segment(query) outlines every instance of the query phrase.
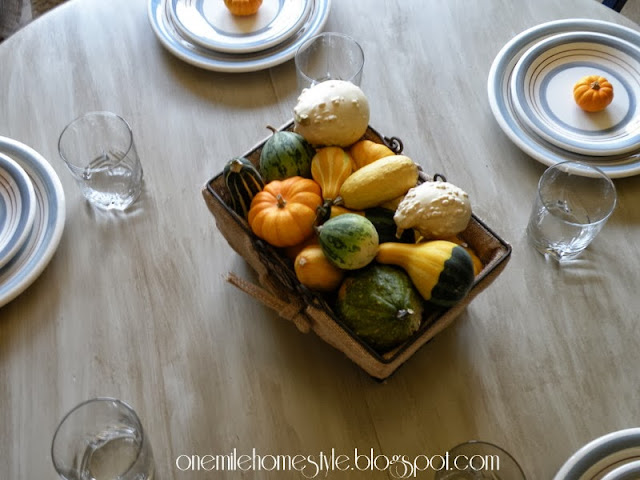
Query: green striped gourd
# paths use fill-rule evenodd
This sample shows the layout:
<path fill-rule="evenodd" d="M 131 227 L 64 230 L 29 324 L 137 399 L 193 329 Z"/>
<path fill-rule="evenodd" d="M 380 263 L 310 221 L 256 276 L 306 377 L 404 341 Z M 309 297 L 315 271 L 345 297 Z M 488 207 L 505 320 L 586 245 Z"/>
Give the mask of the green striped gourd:
<path fill-rule="evenodd" d="M 278 131 L 271 126 L 267 127 L 274 133 L 265 143 L 262 149 L 260 157 L 260 172 L 267 183 L 274 180 L 281 180 L 295 176 L 300 176 L 306 178 L 311 178 L 311 162 L 315 152 L 312 146 L 300 135 L 294 132 L 286 131 Z"/>
<path fill-rule="evenodd" d="M 379 241 L 378 234 L 372 222 L 363 216 L 352 213 L 348 213 L 331 218 L 317 228 L 319 242 L 327 259 L 337 267 L 347 270 L 359 269 L 370 263 L 376 257 Z"/>
<path fill-rule="evenodd" d="M 228 161 L 225 166 L 223 172 L 223 177 L 231 198 L 231 205 L 234 211 L 244 218 L 247 218 L 248 213 L 253 197 L 264 188 L 264 183 L 263 179 L 257 168 L 247 159 L 243 157 L 237 157 Z"/>

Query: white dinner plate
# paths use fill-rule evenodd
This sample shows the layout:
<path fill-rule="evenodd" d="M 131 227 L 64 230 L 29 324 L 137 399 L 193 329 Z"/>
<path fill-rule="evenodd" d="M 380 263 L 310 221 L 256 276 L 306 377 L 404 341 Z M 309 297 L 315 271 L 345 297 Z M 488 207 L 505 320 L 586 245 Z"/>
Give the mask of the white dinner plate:
<path fill-rule="evenodd" d="M 182 35 L 194 43 L 215 51 L 231 53 L 246 53 L 260 51 L 277 45 L 296 33 L 308 18 L 312 5 L 312 0 L 264 0 L 257 13 L 249 16 L 233 16 L 221 0 L 167 0 L 171 18 Z"/>
<path fill-rule="evenodd" d="M 306 20 L 296 33 L 274 47 L 256 52 L 241 54 L 232 54 L 211 50 L 198 45 L 183 37 L 176 28 L 168 13 L 168 0 L 149 0 L 148 7 L 148 14 L 152 29 L 163 46 L 180 59 L 195 66 L 209 70 L 224 72 L 245 72 L 256 71 L 273 67 L 293 58 L 297 49 L 302 43 L 322 30 L 328 18 L 331 0 L 309 0 L 311 4 L 311 10 Z"/>
<path fill-rule="evenodd" d="M 602 480 L 638 480 L 640 477 L 640 460 L 634 460 L 617 467 L 602 477 Z"/>
<path fill-rule="evenodd" d="M 610 433 L 593 440 L 575 452 L 559 470 L 552 480 L 628 480 L 632 478 L 637 479 L 638 465 L 640 458 L 640 428 L 631 428 Z M 628 476 L 635 468 L 636 476 Z"/>
<path fill-rule="evenodd" d="M 6 264 L 17 252 L 27 239 L 33 225 L 36 208 L 34 189 L 30 179 L 24 170 L 14 160 L 0 152 L 0 267 Z"/>
<path fill-rule="evenodd" d="M 614 36 L 591 32 L 560 33 L 541 41 L 525 52 L 515 66 L 511 79 L 511 92 L 513 104 L 520 119 L 547 141 L 557 146 L 579 154 L 601 156 L 621 154 L 640 149 L 640 114 L 638 101 L 640 97 L 640 48 Z M 598 75 L 606 78 L 613 85 L 614 99 L 602 112 L 585 112 L 576 103 L 573 96 L 573 88 L 576 82 L 586 75 Z"/>
<path fill-rule="evenodd" d="M 562 33 L 581 32 L 595 32 L 613 36 L 632 43 L 640 44 L 640 33 L 632 29 L 608 22 L 588 19 L 564 19 L 550 22 L 535 26 L 517 35 L 502 47 L 492 63 L 488 79 L 488 94 L 490 107 L 497 122 L 506 135 L 522 150 L 536 160 L 548 166 L 564 161 L 575 160 L 591 164 L 600 168 L 612 179 L 640 174 L 640 154 L 635 153 L 607 156 L 592 156 L 575 153 L 556 146 L 541 137 L 519 119 L 514 107 L 510 84 L 514 68 L 521 56 L 530 48 L 545 38 Z"/>
<path fill-rule="evenodd" d="M 36 206 L 34 222 L 30 233 L 26 241 L 20 249 L 7 264 L 0 268 L 0 307 L 12 300 L 21 293 L 36 280 L 50 261 L 59 243 L 64 226 L 65 216 L 65 198 L 61 183 L 53 168 L 39 153 L 27 146 L 17 141 L 0 136 L 0 151 L 19 164 L 29 177 L 33 186 Z"/>

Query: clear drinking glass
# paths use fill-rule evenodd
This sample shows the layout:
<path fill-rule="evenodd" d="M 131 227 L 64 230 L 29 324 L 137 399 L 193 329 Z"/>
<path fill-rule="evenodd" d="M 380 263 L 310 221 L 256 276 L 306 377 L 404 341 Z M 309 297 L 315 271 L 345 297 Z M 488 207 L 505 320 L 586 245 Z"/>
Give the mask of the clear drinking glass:
<path fill-rule="evenodd" d="M 491 443 L 473 440 L 458 445 L 449 451 L 447 456 L 448 460 L 441 470 L 436 471 L 435 480 L 527 480 L 515 458 L 505 450 Z"/>
<path fill-rule="evenodd" d="M 151 447 L 138 417 L 134 410 L 122 401 L 111 398 L 96 398 L 85 402 L 75 407 L 63 418 L 54 435 L 51 453 L 55 469 L 62 479 L 69 480 L 152 480 L 154 475 L 154 465 Z"/>
<path fill-rule="evenodd" d="M 72 121 L 61 133 L 58 144 L 59 153 L 82 191 L 83 195 L 93 205 L 104 210 L 126 210 L 141 194 L 143 171 L 136 150 L 130 125 L 121 117 L 111 112 L 89 112 Z"/>
<path fill-rule="evenodd" d="M 538 251 L 559 261 L 575 259 L 589 245 L 600 231 L 614 210 L 617 200 L 616 189 L 611 179 L 598 168 L 581 162 L 568 161 L 556 164 L 546 170 L 539 181 L 536 196 L 527 229 L 528 238 Z"/>
<path fill-rule="evenodd" d="M 299 47 L 295 55 L 295 63 L 299 90 L 327 80 L 344 80 L 360 86 L 364 62 L 364 53 L 362 48 L 356 40 L 344 34 L 332 32 L 325 32 L 310 38 Z"/>

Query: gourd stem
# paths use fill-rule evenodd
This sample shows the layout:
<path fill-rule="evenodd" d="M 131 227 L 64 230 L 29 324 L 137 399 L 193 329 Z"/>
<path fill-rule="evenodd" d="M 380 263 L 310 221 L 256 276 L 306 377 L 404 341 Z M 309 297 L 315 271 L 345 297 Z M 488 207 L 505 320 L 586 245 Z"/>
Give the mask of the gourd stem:
<path fill-rule="evenodd" d="M 268 125 L 265 127 L 272 131 L 273 134 L 277 133 L 278 131 L 276 128 L 270 125 Z"/>
<path fill-rule="evenodd" d="M 397 312 L 397 317 L 398 319 L 402 319 L 409 315 L 411 315 L 415 312 L 411 309 L 402 309 Z"/>
<path fill-rule="evenodd" d="M 592 81 L 591 86 L 590 84 L 591 89 L 596 90 L 596 91 L 600 89 L 600 85 L 598 81 L 597 80 L 593 82 Z"/>
<path fill-rule="evenodd" d="M 287 202 L 281 194 L 277 194 L 276 197 L 277 203 L 277 207 L 280 208 L 285 208 Z"/>

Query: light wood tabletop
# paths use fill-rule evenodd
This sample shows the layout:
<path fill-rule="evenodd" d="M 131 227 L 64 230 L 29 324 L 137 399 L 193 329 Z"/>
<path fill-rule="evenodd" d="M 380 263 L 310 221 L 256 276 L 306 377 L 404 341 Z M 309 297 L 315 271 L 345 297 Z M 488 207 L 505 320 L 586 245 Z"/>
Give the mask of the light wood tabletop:
<path fill-rule="evenodd" d="M 227 245 L 202 197 L 201 189 L 232 157 L 243 153 L 269 135 L 266 126 L 287 123 L 298 95 L 293 60 L 256 72 L 226 73 L 197 68 L 169 53 L 152 32 L 146 0 L 72 0 L 38 19 L 0 45 L 0 135 L 24 143 L 46 158 L 58 175 L 66 197 L 66 223 L 57 251 L 42 274 L 19 296 L 0 308 L 0 463 L 4 479 L 55 479 L 50 452 L 52 436 L 61 417 L 76 404 L 96 396 L 118 397 L 136 408 L 152 443 L 159 479 L 250 478 L 302 478 L 300 472 L 226 472 L 182 471 L 176 461 L 180 456 L 241 453 L 305 455 L 370 453 L 409 456 L 442 454 L 463 440 L 482 439 L 503 446 L 515 456 L 530 480 L 550 479 L 574 451 L 597 436 L 639 425 L 640 300 L 638 296 L 640 215 L 638 177 L 615 179 L 620 203 L 607 225 L 579 260 L 563 268 L 539 255 L 527 242 L 525 229 L 538 179 L 546 167 L 523 152 L 500 130 L 487 99 L 487 77 L 496 54 L 514 35 L 544 22 L 569 18 L 599 19 L 638 29 L 636 25 L 594 0 L 352 1 L 334 0 L 324 30 L 348 33 L 361 43 L 366 57 L 362 85 L 371 106 L 370 124 L 385 135 L 401 137 L 406 153 L 430 173 L 439 172 L 469 193 L 475 213 L 512 246 L 512 255 L 504 272 L 462 312 L 455 323 L 418 351 L 389 379 L 380 383 L 313 333 L 306 334 L 226 281 L 228 271 L 251 279 L 250 267 Z M 144 191 L 134 208 L 123 214 L 100 213 L 88 206 L 56 151 L 59 133 L 71 119 L 91 110 L 111 110 L 129 121 L 144 170 Z M 393 478 L 391 471 L 362 471 L 328 472 L 327 478 Z M 433 478 L 430 471 L 416 478 Z"/>

